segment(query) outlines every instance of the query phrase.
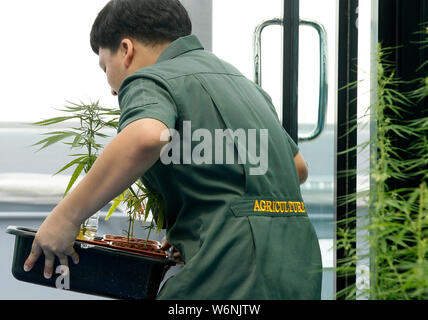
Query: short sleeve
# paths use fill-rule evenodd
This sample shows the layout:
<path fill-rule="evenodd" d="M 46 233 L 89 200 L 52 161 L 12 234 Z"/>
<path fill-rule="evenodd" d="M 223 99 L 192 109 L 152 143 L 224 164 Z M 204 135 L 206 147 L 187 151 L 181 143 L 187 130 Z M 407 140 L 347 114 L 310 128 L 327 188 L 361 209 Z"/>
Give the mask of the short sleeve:
<path fill-rule="evenodd" d="M 161 121 L 170 129 L 174 128 L 177 118 L 177 111 L 175 103 L 167 89 L 162 84 L 150 79 L 138 78 L 126 84 L 126 86 L 121 88 L 119 92 L 119 103 L 121 111 L 118 128 L 118 133 L 123 130 L 126 126 L 135 121 L 144 118 L 152 118 Z"/>
<path fill-rule="evenodd" d="M 292 151 L 293 157 L 299 152 L 299 148 L 298 146 L 290 136 L 285 129 L 283 131 L 290 146 Z"/>

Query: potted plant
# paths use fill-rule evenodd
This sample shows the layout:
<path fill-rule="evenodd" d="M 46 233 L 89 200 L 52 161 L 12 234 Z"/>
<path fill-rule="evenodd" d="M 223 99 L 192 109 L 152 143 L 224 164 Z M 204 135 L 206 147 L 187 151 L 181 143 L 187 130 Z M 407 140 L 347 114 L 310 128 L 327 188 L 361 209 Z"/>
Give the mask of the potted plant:
<path fill-rule="evenodd" d="M 79 265 L 71 264 L 65 268 L 56 261 L 54 267 L 55 275 L 48 280 L 43 276 L 44 264 L 44 259 L 38 259 L 32 270 L 28 272 L 24 272 L 23 265 L 30 252 L 37 230 L 28 228 L 9 226 L 6 232 L 15 236 L 15 246 L 12 265 L 12 274 L 18 280 L 55 288 L 120 299 L 155 299 L 159 286 L 167 270 L 174 262 L 167 258 L 167 253 L 157 248 L 149 248 L 149 244 L 145 249 L 129 247 L 125 249 L 121 246 L 117 246 L 108 239 L 96 240 L 92 241 L 76 239 L 74 248 L 79 256 Z"/>
<path fill-rule="evenodd" d="M 70 130 L 47 132 L 48 137 L 37 142 L 33 146 L 42 145 L 38 151 L 60 142 L 69 145 L 71 150 L 77 150 L 80 152 L 70 155 L 75 158 L 54 174 L 58 174 L 73 166 L 75 167 L 70 180 L 63 195 L 64 198 L 72 187 L 82 172 L 88 172 L 97 158 L 100 150 L 104 146 L 97 142 L 98 137 L 108 137 L 100 131 L 104 128 L 117 128 L 117 118 L 107 120 L 104 118 L 119 115 L 119 110 L 111 109 L 101 107 L 98 102 L 88 104 L 82 103 L 78 104 L 72 103 L 59 111 L 66 112 L 66 115 L 32 123 L 32 125 L 41 126 L 49 126 L 67 121 L 77 121 L 81 125 Z M 97 231 L 98 223 L 98 212 L 82 224 L 78 238 L 81 239 L 93 239 Z M 68 138 L 72 142 L 63 142 Z"/>
<path fill-rule="evenodd" d="M 80 258 L 79 264 L 69 266 L 69 286 L 68 290 L 117 298 L 152 299 L 156 297 L 159 285 L 168 267 L 175 263 L 168 258 L 167 253 L 160 249 L 161 245 L 156 241 L 148 240 L 151 230 L 155 228 L 155 221 L 151 218 L 147 239 L 134 239 L 134 229 L 135 221 L 147 221 L 150 211 L 156 212 L 156 223 L 158 232 L 162 228 L 164 212 L 163 200 L 161 196 L 148 190 L 142 185 L 141 180 L 137 182 L 114 200 L 107 215 L 106 221 L 121 203 L 126 205 L 128 217 L 128 227 L 125 237 L 111 235 L 95 236 L 96 230 L 91 225 L 90 218 L 83 223 L 74 247 Z M 78 104 L 73 103 L 62 110 L 69 115 L 43 120 L 33 124 L 40 126 L 47 126 L 60 123 L 68 120 L 78 120 L 81 126 L 64 131 L 56 131 L 45 133 L 50 136 L 34 144 L 42 146 L 39 150 L 60 142 L 68 144 L 72 150 L 84 149 L 85 153 L 80 152 L 70 155 L 75 158 L 54 174 L 57 174 L 75 165 L 75 168 L 63 196 L 68 193 L 82 172 L 88 172 L 97 158 L 99 150 L 103 147 L 96 139 L 107 136 L 99 131 L 104 128 L 117 128 L 117 117 L 120 111 L 101 107 L 98 102 L 87 104 L 82 103 Z M 44 260 L 40 258 L 30 272 L 24 272 L 23 267 L 25 260 L 29 253 L 37 230 L 11 226 L 6 231 L 16 236 L 12 270 L 14 277 L 19 280 L 58 288 L 58 279 L 65 276 L 61 273 L 58 278 L 45 279 L 43 276 Z M 57 261 L 55 269 L 59 266 Z"/>
<path fill-rule="evenodd" d="M 135 184 L 124 191 L 121 195 L 114 199 L 113 203 L 106 216 L 105 220 L 109 219 L 116 209 L 121 203 L 126 205 L 126 209 L 128 217 L 128 228 L 125 232 L 127 237 L 110 237 L 116 240 L 130 242 L 141 245 L 145 248 L 148 242 L 151 232 L 155 227 L 155 223 L 154 219 L 150 219 L 150 225 L 146 227 L 148 229 L 147 238 L 145 242 L 135 238 L 134 235 L 134 229 L 135 221 L 141 221 L 146 224 L 150 211 L 156 212 L 157 220 L 156 219 L 157 232 L 161 231 L 163 225 L 164 213 L 164 204 L 161 195 L 156 193 L 152 192 L 143 186 L 142 182 L 139 179 Z M 133 186 L 137 187 L 135 192 Z"/>
<path fill-rule="evenodd" d="M 98 138 L 105 138 L 108 136 L 100 132 L 103 128 L 110 128 L 117 129 L 118 124 L 117 117 L 120 113 L 119 110 L 101 107 L 98 102 L 86 104 L 81 102 L 80 104 L 72 103 L 64 109 L 60 110 L 69 114 L 65 116 L 57 117 L 33 123 L 33 125 L 42 126 L 48 126 L 60 123 L 65 121 L 76 120 L 80 123 L 80 126 L 64 131 L 56 131 L 45 133 L 50 136 L 37 142 L 33 146 L 42 145 L 39 151 L 56 143 L 63 142 L 71 147 L 69 148 L 73 150 L 85 150 L 85 153 L 78 153 L 70 155 L 75 158 L 54 174 L 60 173 L 71 167 L 76 166 L 63 196 L 65 197 L 72 187 L 82 172 L 88 173 L 98 156 L 99 152 L 104 146 L 98 142 Z M 135 192 L 132 185 L 113 201 L 106 218 L 107 221 L 121 203 L 126 204 L 128 219 L 128 228 L 126 232 L 126 239 L 128 243 L 134 236 L 134 225 L 136 220 L 141 221 L 142 216 L 145 224 L 151 210 L 156 210 L 157 214 L 157 232 L 161 230 L 163 223 L 163 200 L 161 196 L 148 190 L 142 185 L 141 181 L 137 181 L 134 185 L 137 189 Z M 82 224 L 78 238 L 84 240 L 94 240 L 97 230 L 99 212 L 94 215 Z M 147 228 L 149 229 L 147 240 L 148 240 L 151 230 L 155 227 L 155 223 L 152 218 L 150 224 Z M 63 141 L 67 139 L 72 139 L 71 143 Z"/>

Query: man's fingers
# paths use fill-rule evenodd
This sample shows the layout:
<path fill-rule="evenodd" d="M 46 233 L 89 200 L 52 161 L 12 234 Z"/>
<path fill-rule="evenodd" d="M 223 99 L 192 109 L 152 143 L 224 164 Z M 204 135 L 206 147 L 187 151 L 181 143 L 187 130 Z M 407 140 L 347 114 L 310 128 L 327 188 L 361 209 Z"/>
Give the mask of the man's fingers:
<path fill-rule="evenodd" d="M 50 252 L 44 250 L 45 258 L 44 276 L 46 279 L 50 279 L 53 273 L 53 269 L 55 260 L 55 255 Z"/>
<path fill-rule="evenodd" d="M 42 253 L 45 255 L 45 259 L 44 276 L 46 279 L 50 279 L 54 271 L 55 256 L 59 256 L 58 257 L 60 264 L 68 267 L 68 256 L 70 256 L 75 265 L 79 262 L 79 257 L 76 251 L 72 248 L 65 254 L 60 254 L 52 252 L 48 250 L 43 250 L 39 244 L 33 241 L 32 249 L 26 261 L 25 262 L 23 267 L 26 272 L 30 271 L 34 266 L 37 260 L 38 260 Z"/>
<path fill-rule="evenodd" d="M 33 243 L 32 249 L 30 253 L 30 254 L 24 264 L 24 271 L 28 272 L 29 271 L 33 268 L 36 262 L 40 256 L 42 252 L 42 250 L 39 245 L 34 242 Z"/>
<path fill-rule="evenodd" d="M 59 260 L 60 264 L 60 265 L 68 267 L 68 256 L 66 255 L 58 255 Z"/>
<path fill-rule="evenodd" d="M 69 252 L 67 252 L 67 255 L 70 256 L 74 264 L 78 264 L 79 262 L 79 256 L 75 250 L 74 248 L 71 248 Z"/>
<path fill-rule="evenodd" d="M 166 237 L 165 235 L 161 241 L 161 250 L 167 250 L 172 246 L 167 242 Z"/>

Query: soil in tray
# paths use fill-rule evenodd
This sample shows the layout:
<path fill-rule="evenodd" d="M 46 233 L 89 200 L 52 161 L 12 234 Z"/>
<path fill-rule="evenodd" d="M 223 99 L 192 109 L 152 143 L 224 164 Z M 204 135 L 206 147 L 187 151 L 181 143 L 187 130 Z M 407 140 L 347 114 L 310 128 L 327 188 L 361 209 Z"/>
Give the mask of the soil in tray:
<path fill-rule="evenodd" d="M 103 239 L 90 241 L 90 240 L 78 240 L 88 243 L 121 250 L 140 254 L 144 255 L 163 259 L 167 257 L 167 253 L 159 248 L 162 247 L 158 241 L 149 240 L 146 244 L 146 240 L 140 239 L 133 239 L 132 241 L 120 240 L 113 241 L 112 239 L 113 237 L 104 237 Z M 126 237 L 113 236 L 116 237 L 126 239 Z"/>
<path fill-rule="evenodd" d="M 108 235 L 104 235 L 103 238 L 104 241 L 123 241 L 133 243 L 145 243 L 159 246 L 160 248 L 161 244 L 158 241 L 141 239 L 139 238 L 133 238 L 127 239 L 127 237 L 122 236 Z"/>
<path fill-rule="evenodd" d="M 160 246 L 156 244 L 148 243 L 133 242 L 121 241 L 109 241 L 109 244 L 113 246 L 117 246 L 122 247 L 134 249 L 145 250 L 155 250 L 155 251 L 160 249 Z"/>

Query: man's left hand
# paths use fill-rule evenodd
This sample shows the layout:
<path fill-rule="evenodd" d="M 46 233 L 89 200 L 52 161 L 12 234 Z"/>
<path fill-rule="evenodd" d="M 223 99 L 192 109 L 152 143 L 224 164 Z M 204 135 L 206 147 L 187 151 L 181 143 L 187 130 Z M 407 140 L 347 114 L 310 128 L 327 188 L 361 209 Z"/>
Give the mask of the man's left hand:
<path fill-rule="evenodd" d="M 65 219 L 63 214 L 55 210 L 48 216 L 39 229 L 35 236 L 33 243 L 31 252 L 24 265 L 24 271 L 29 271 L 32 269 L 42 253 L 44 254 L 45 258 L 44 277 L 47 279 L 51 278 L 53 272 L 55 257 L 58 257 L 60 264 L 63 265 L 68 266 L 68 256 L 70 256 L 76 265 L 79 261 L 79 257 L 73 246 L 80 229 L 80 225 L 76 225 Z"/>

